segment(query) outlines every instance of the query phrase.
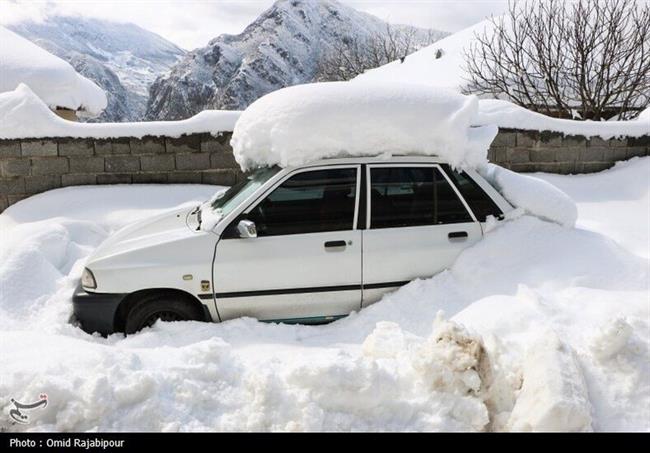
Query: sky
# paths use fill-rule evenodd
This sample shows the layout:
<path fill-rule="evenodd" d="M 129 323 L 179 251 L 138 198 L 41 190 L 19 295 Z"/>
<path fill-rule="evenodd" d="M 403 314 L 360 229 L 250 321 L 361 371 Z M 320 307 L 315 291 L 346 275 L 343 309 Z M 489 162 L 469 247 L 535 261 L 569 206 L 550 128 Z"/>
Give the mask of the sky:
<path fill-rule="evenodd" d="M 187 50 L 205 46 L 209 40 L 223 33 L 235 34 L 240 32 L 261 13 L 273 4 L 272 0 L 66 0 L 0 0 L 0 23 L 6 24 L 30 18 L 40 20 L 51 14 L 71 14 L 133 23 L 158 34 Z M 492 14 L 500 14 L 507 6 L 507 0 L 403 0 L 399 1 L 385 0 L 340 0 L 345 4 L 377 16 L 392 23 L 400 23 L 453 32 L 469 26 Z"/>

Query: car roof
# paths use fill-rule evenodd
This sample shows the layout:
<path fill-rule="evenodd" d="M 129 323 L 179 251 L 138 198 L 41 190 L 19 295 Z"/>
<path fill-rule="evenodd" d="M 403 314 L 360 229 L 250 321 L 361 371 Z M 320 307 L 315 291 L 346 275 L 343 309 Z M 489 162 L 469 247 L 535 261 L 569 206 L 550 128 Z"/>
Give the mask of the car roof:
<path fill-rule="evenodd" d="M 327 165 L 358 164 L 387 163 L 425 163 L 442 164 L 446 163 L 445 161 L 436 156 L 401 155 L 400 155 L 394 155 L 390 156 L 379 156 L 357 157 L 331 158 L 322 159 L 290 167 L 285 167 L 292 169 L 313 167 Z"/>

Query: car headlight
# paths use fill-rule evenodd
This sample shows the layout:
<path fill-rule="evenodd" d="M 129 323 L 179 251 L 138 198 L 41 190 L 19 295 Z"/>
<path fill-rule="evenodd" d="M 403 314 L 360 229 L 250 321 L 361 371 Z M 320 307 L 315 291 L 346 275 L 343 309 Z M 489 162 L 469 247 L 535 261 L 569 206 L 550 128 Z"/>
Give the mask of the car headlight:
<path fill-rule="evenodd" d="M 97 288 L 96 280 L 95 280 L 94 276 L 90 270 L 86 268 L 85 267 L 82 273 L 81 280 L 82 287 L 86 288 L 93 289 Z"/>

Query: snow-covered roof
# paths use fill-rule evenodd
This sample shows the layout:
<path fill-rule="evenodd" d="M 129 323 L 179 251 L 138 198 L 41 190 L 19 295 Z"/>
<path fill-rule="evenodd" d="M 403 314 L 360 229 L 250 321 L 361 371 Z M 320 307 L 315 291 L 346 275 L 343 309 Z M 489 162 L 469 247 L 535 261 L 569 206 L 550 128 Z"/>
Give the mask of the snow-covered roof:
<path fill-rule="evenodd" d="M 401 155 L 406 154 L 435 155 L 455 166 L 476 166 L 486 161 L 487 149 L 497 133 L 495 126 L 471 127 L 477 120 L 478 100 L 475 96 L 465 96 L 455 92 L 422 85 L 386 83 L 329 82 L 293 86 L 273 92 L 259 99 L 245 110 L 236 124 L 231 142 L 236 160 L 244 169 L 270 165 L 293 166 L 325 158 L 351 156 Z"/>
<path fill-rule="evenodd" d="M 0 94 L 0 139 L 59 137 L 98 138 L 159 136 L 176 137 L 186 134 L 199 133 L 211 133 L 215 135 L 224 131 L 232 131 L 235 123 L 241 112 L 237 111 L 204 111 L 188 119 L 180 121 L 162 121 L 127 123 L 79 123 L 64 120 L 51 111 L 45 103 L 25 84 L 21 84 L 14 90 Z"/>
<path fill-rule="evenodd" d="M 59 107 L 86 112 L 89 115 L 97 115 L 108 106 L 105 92 L 91 81 L 78 74 L 70 64 L 46 51 L 28 40 L 5 28 L 0 26 L 0 81 L 0 93 L 14 90 L 21 83 L 27 84 L 51 109 Z"/>

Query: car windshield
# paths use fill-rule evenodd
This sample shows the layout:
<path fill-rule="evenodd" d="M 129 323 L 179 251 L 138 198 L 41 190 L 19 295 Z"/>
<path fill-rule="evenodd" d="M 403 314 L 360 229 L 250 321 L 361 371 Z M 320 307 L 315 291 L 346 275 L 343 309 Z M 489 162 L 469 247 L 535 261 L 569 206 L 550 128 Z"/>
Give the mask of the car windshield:
<path fill-rule="evenodd" d="M 222 218 L 226 216 L 244 200 L 276 174 L 280 171 L 280 167 L 271 167 L 257 170 L 246 178 L 232 186 L 224 192 L 217 198 L 213 200 L 211 206 Z"/>

